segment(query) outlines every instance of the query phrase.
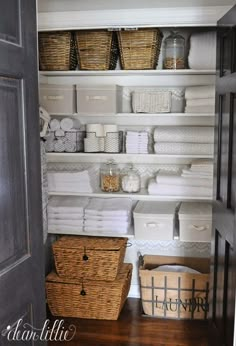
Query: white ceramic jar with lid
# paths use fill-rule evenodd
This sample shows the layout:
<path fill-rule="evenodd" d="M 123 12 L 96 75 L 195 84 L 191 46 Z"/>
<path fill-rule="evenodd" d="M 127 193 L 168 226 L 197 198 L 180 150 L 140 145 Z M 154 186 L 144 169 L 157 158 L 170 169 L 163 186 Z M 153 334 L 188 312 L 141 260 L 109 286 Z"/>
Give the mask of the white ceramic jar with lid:
<path fill-rule="evenodd" d="M 133 166 L 132 164 L 128 164 L 130 165 L 128 167 L 123 169 L 121 173 L 121 183 L 122 189 L 124 192 L 131 193 L 136 193 L 140 191 L 141 185 L 141 180 L 140 176 L 138 172 Z"/>

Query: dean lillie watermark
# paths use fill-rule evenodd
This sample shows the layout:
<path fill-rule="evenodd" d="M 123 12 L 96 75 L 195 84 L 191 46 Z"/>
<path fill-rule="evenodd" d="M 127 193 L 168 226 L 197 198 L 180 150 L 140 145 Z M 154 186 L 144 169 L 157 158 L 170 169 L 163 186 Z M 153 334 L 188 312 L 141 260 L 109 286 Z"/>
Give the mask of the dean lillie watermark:
<path fill-rule="evenodd" d="M 50 341 L 67 342 L 71 341 L 74 337 L 76 333 L 76 326 L 72 325 L 65 327 L 64 320 L 57 319 L 53 323 L 49 320 L 45 320 L 43 327 L 40 329 L 35 327 L 28 323 L 24 323 L 23 319 L 19 319 L 14 325 L 10 325 L 5 328 L 1 333 L 2 336 L 7 338 L 8 341 L 31 341 L 29 340 L 36 341 Z"/>

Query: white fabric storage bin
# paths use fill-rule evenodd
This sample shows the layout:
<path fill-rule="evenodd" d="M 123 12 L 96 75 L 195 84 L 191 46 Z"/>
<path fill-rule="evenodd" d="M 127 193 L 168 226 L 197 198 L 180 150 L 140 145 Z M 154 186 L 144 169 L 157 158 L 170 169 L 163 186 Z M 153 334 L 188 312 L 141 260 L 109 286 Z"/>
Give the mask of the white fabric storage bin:
<path fill-rule="evenodd" d="M 133 213 L 134 219 L 134 231 L 136 239 L 155 240 L 173 240 L 174 229 L 175 219 L 175 215 L 176 203 L 174 202 L 143 201 L 139 201 L 136 206 Z"/>
<path fill-rule="evenodd" d="M 67 85 L 45 84 L 40 84 L 39 91 L 39 101 L 40 105 L 44 107 L 50 114 L 72 114 L 76 112 L 76 104 L 75 85 Z"/>
<path fill-rule="evenodd" d="M 180 207 L 179 214 L 179 233 L 181 241 L 192 242 L 211 242 L 212 217 L 212 205 L 209 203 L 203 203 L 198 202 L 192 203 L 182 202 Z"/>
<path fill-rule="evenodd" d="M 76 85 L 77 97 L 77 112 L 83 114 L 115 114 L 119 112 L 119 104 L 121 104 L 121 96 L 122 88 L 116 85 Z"/>

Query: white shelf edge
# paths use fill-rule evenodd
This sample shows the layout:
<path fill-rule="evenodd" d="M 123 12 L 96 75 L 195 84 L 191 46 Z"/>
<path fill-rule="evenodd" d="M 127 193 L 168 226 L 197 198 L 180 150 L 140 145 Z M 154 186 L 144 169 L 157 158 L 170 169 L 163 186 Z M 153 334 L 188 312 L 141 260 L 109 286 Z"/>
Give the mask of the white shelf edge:
<path fill-rule="evenodd" d="M 140 117 L 151 117 L 155 118 L 162 117 L 210 117 L 215 117 L 215 114 L 209 113 L 153 113 L 155 114 L 149 113 L 125 113 L 105 114 L 101 114 L 97 113 L 92 114 L 76 113 L 52 113 L 49 115 L 53 116 L 57 116 L 61 117 L 62 116 L 83 117 L 106 117 L 118 118 L 127 117 L 133 117 L 134 119 Z"/>
<path fill-rule="evenodd" d="M 213 70 L 203 70 L 185 69 L 173 70 L 158 69 L 154 70 L 117 70 L 95 71 L 82 71 L 78 70 L 64 71 L 39 71 L 40 75 L 45 76 L 118 76 L 141 75 L 195 75 L 215 75 L 217 71 Z"/>
<path fill-rule="evenodd" d="M 125 237 L 131 239 L 129 238 L 134 238 L 134 230 L 132 226 L 127 233 L 121 233 L 123 234 L 114 231 L 114 232 L 101 233 L 99 232 L 93 232 L 77 231 L 79 232 L 73 231 L 53 231 L 49 229 L 48 232 L 49 234 L 68 235 L 75 235 L 86 236 L 90 236 L 109 237 Z"/>
<path fill-rule="evenodd" d="M 211 198 L 198 196 L 199 197 L 193 196 L 189 197 L 183 196 L 167 196 L 149 195 L 145 189 L 142 189 L 141 192 L 134 194 L 130 194 L 122 192 L 110 193 L 102 192 L 102 191 L 91 193 L 68 192 L 49 192 L 49 196 L 74 196 L 89 197 L 110 198 L 130 198 L 133 200 L 137 200 L 170 201 L 209 201 L 213 200 Z"/>

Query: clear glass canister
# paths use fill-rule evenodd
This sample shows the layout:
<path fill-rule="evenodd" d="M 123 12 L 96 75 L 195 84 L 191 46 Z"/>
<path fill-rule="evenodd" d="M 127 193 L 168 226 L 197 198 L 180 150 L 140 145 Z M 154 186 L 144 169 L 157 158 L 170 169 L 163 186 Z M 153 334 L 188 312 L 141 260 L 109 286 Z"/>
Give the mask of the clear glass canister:
<path fill-rule="evenodd" d="M 171 32 L 171 34 L 165 39 L 164 46 L 164 60 L 163 64 L 165 69 L 184 69 L 185 67 L 185 39 L 181 35 L 176 32 Z"/>
<path fill-rule="evenodd" d="M 133 166 L 131 163 L 128 167 L 128 168 L 123 169 L 121 173 L 121 181 L 122 189 L 124 192 L 133 193 L 139 192 L 141 187 L 141 179 L 139 174 L 137 170 L 133 168 Z"/>
<path fill-rule="evenodd" d="M 101 186 L 101 190 L 105 192 L 116 192 L 120 190 L 120 170 L 114 160 L 110 160 L 103 164 L 100 170 Z"/>

